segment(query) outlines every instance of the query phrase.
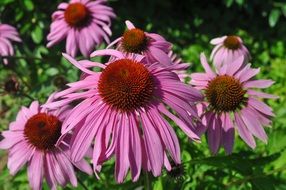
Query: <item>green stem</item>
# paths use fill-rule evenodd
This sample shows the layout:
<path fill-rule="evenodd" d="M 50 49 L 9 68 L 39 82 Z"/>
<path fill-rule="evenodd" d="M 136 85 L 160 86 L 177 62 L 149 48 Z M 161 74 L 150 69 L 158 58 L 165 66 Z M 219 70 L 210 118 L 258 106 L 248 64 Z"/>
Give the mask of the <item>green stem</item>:
<path fill-rule="evenodd" d="M 27 94 L 23 92 L 22 91 L 19 95 L 27 98 L 31 100 L 32 101 L 34 101 L 36 99 Z"/>
<path fill-rule="evenodd" d="M 145 181 L 144 179 L 145 183 L 145 190 L 152 190 L 151 185 L 152 187 L 152 184 L 149 173 L 146 171 L 145 174 Z"/>
<path fill-rule="evenodd" d="M 82 182 L 80 178 L 78 178 L 79 185 L 80 184 L 83 188 L 84 190 L 88 190 L 87 186 Z"/>

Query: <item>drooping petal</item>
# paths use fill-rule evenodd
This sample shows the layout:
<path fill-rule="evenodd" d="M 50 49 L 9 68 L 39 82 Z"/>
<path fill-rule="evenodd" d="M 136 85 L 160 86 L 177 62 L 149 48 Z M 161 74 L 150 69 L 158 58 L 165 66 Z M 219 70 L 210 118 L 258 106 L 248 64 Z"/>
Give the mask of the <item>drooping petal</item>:
<path fill-rule="evenodd" d="M 35 190 L 39 190 L 42 189 L 42 185 L 43 171 L 43 158 L 44 154 L 43 153 L 39 151 L 35 151 L 31 159 L 28 163 L 28 174 L 30 186 Z"/>

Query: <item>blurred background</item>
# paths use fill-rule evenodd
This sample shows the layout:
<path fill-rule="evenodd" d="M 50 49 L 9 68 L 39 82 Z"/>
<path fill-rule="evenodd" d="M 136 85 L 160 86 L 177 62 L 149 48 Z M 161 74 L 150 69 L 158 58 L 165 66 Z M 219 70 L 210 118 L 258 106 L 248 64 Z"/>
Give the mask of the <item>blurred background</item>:
<path fill-rule="evenodd" d="M 271 100 L 267 102 L 274 110 L 276 116 L 271 127 L 266 129 L 269 137 L 268 145 L 258 141 L 257 149 L 252 150 L 237 136 L 235 142 L 234 153 L 228 157 L 222 149 L 216 157 L 210 154 L 204 136 L 201 144 L 195 144 L 191 142 L 178 130 L 183 159 L 183 166 L 177 166 L 171 173 L 164 170 L 161 177 L 152 177 L 152 188 L 156 190 L 193 189 L 255 189 L 259 190 L 286 189 L 286 69 L 286 0 L 222 0 L 218 1 L 200 0 L 111 0 L 107 3 L 113 8 L 118 17 L 114 20 L 112 25 L 113 33 L 112 40 L 120 36 L 125 29 L 124 20 L 130 20 L 139 28 L 161 34 L 169 41 L 174 44 L 173 49 L 185 62 L 190 62 L 191 66 L 188 72 L 203 71 L 198 58 L 201 51 L 209 55 L 213 47 L 209 42 L 213 38 L 231 34 L 240 36 L 251 53 L 253 67 L 262 67 L 258 79 L 271 79 L 277 82 L 265 91 L 281 97 L 277 100 Z M 15 26 L 19 30 L 23 43 L 15 43 L 16 55 L 9 60 L 10 64 L 6 66 L 0 62 L 0 131 L 7 129 L 9 122 L 13 121 L 17 112 L 22 105 L 28 106 L 32 100 L 36 99 L 43 103 L 52 92 L 64 88 L 64 83 L 76 81 L 79 76 L 80 72 L 62 58 L 61 53 L 65 49 L 64 43 L 57 45 L 50 49 L 45 48 L 47 43 L 46 39 L 51 21 L 51 14 L 55 11 L 61 0 L 0 0 L 0 22 Z M 81 182 L 91 190 L 96 189 L 121 190 L 144 189 L 144 172 L 136 183 L 132 183 L 129 177 L 123 184 L 116 184 L 114 178 L 114 164 L 112 160 L 104 165 L 100 180 L 96 180 L 95 176 L 88 176 L 79 172 L 78 176 Z M 29 188 L 25 169 L 15 176 L 10 176 L 6 165 L 7 161 L 6 152 L 0 150 L 0 190 L 22 190 Z M 74 189 L 70 185 L 62 189 Z M 80 184 L 77 189 L 84 189 Z M 43 189 L 48 189 L 46 183 Z"/>

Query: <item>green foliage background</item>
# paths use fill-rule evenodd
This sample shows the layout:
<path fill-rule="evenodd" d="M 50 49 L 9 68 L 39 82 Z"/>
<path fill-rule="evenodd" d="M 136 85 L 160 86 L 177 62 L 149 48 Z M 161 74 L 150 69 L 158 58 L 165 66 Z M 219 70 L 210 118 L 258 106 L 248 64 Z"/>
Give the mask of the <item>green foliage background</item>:
<path fill-rule="evenodd" d="M 79 172 L 78 177 L 89 189 L 125 189 L 144 189 L 147 177 L 151 182 L 152 188 L 157 190 L 168 189 L 251 189 L 267 190 L 276 189 L 286 189 L 286 87 L 286 1 L 280 0 L 223 0 L 219 1 L 199 0 L 110 0 L 109 5 L 113 7 L 118 17 L 112 24 L 113 34 L 112 39 L 119 37 L 125 29 L 124 21 L 128 19 L 140 28 L 150 31 L 159 33 L 174 44 L 174 51 L 182 57 L 184 61 L 193 63 L 189 72 L 202 71 L 199 61 L 199 53 L 203 51 L 209 56 L 212 48 L 209 42 L 212 38 L 228 34 L 233 34 L 241 36 L 251 53 L 253 66 L 262 68 L 258 78 L 272 79 L 277 82 L 266 91 L 281 97 L 277 100 L 266 102 L 273 107 L 276 116 L 271 127 L 266 129 L 269 136 L 269 141 L 267 145 L 260 142 L 255 150 L 251 150 L 239 137 L 236 138 L 234 151 L 233 155 L 228 156 L 222 151 L 216 156 L 212 156 L 209 151 L 204 138 L 201 144 L 195 144 L 191 142 L 178 130 L 185 171 L 182 179 L 172 179 L 165 170 L 161 177 L 155 178 L 142 172 L 141 177 L 137 183 L 132 183 L 129 177 L 124 184 L 116 184 L 113 176 L 114 170 L 113 160 L 104 165 L 100 180 L 96 180 L 95 176 L 88 176 Z M 60 0 L 49 1 L 45 0 L 0 0 L 0 21 L 17 27 L 23 40 L 16 48 L 17 52 L 15 57 L 10 59 L 10 63 L 7 67 L 0 63 L 0 86 L 11 76 L 17 76 L 21 86 L 21 92 L 13 95 L 7 94 L 0 95 L 0 130 L 7 129 L 9 122 L 13 121 L 17 112 L 22 105 L 28 106 L 31 101 L 27 96 L 28 95 L 43 103 L 50 93 L 61 88 L 61 83 L 66 81 L 71 82 L 77 80 L 79 76 L 79 71 L 61 57 L 61 53 L 64 49 L 64 43 L 49 49 L 45 47 L 52 13 L 56 8 Z M 0 151 L 0 190 L 29 189 L 25 168 L 15 176 L 10 176 L 6 164 L 7 157 L 5 151 Z M 63 189 L 73 189 L 70 185 Z M 77 189 L 84 189 L 80 184 Z M 46 183 L 43 189 L 48 189 Z"/>

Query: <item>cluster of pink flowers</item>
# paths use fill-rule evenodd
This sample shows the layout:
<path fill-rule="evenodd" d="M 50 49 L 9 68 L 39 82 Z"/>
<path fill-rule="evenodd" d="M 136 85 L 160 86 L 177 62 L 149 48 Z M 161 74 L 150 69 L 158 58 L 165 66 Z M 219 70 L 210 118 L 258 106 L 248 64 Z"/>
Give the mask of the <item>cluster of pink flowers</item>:
<path fill-rule="evenodd" d="M 58 9 L 52 16 L 51 30 L 47 38 L 49 42 L 47 46 L 50 47 L 66 38 L 66 52 L 62 55 L 83 73 L 79 81 L 67 84 L 68 88 L 62 91 L 53 93 L 45 104 L 41 105 L 35 100 L 29 108 L 23 107 L 19 112 L 15 121 L 11 123 L 8 130 L 2 133 L 4 138 L 0 143 L 0 148 L 9 150 L 8 168 L 13 176 L 27 163 L 29 181 L 32 189 L 41 189 L 43 177 L 52 189 L 56 189 L 57 184 L 64 186 L 70 182 L 74 187 L 78 184 L 73 166 L 91 175 L 93 171 L 97 177 L 105 162 L 115 156 L 115 180 L 122 184 L 130 169 L 132 181 L 137 181 L 142 169 L 149 172 L 158 177 L 164 167 L 171 171 L 170 160 L 177 165 L 181 163 L 181 154 L 179 141 L 173 127 L 179 127 L 192 141 L 199 142 L 202 135 L 206 134 L 211 153 L 216 154 L 221 146 L 229 155 L 233 149 L 236 129 L 241 138 L 253 149 L 257 145 L 253 136 L 267 143 L 267 136 L 263 127 L 269 126 L 274 115 L 271 108 L 261 101 L 261 98 L 276 98 L 278 97 L 255 90 L 270 87 L 274 82 L 270 80 L 259 80 L 253 79 L 260 69 L 253 69 L 249 63 L 250 55 L 240 38 L 236 36 L 226 36 L 212 40 L 211 44 L 216 45 L 210 57 L 213 67 L 209 65 L 205 55 L 201 53 L 201 64 L 206 72 L 189 74 L 186 72 L 189 66 L 176 56 L 172 51 L 172 44 L 158 34 L 146 32 L 134 26 L 130 21 L 126 21 L 127 30 L 121 36 L 109 44 L 111 18 L 115 18 L 112 8 L 105 5 L 106 0 L 71 0 L 69 3 L 60 3 Z M 14 28 L 0 24 L 0 55 L 14 55 L 9 40 L 20 41 Z M 78 50 L 87 58 L 105 56 L 110 59 L 103 63 L 86 60 L 75 60 Z M 104 39 L 108 44 L 107 49 L 93 51 Z M 187 77 L 191 77 L 190 84 L 184 83 Z M 176 125 L 171 127 L 170 121 Z"/>

